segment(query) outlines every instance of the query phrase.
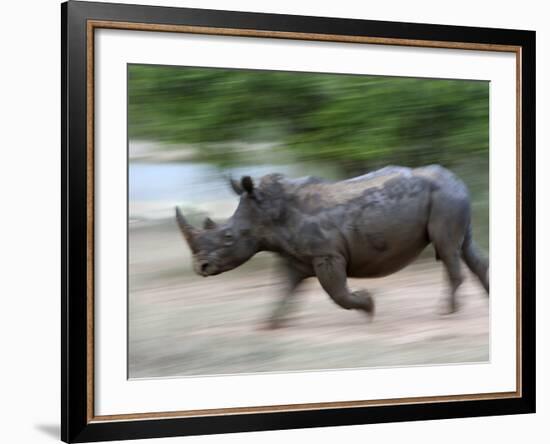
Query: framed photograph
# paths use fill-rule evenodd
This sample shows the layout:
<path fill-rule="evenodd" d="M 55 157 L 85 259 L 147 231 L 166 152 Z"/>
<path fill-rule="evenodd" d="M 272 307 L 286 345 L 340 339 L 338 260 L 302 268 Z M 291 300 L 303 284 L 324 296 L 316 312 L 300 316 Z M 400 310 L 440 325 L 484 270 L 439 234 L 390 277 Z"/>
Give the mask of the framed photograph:
<path fill-rule="evenodd" d="M 535 32 L 526 31 L 69 1 L 62 6 L 62 438 L 66 443 L 526 413 L 535 412 Z"/>

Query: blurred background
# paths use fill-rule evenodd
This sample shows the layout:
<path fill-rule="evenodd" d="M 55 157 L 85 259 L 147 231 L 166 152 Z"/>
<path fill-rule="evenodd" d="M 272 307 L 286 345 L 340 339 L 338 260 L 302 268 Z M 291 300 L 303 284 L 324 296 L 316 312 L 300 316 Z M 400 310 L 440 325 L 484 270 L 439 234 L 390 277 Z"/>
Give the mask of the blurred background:
<path fill-rule="evenodd" d="M 377 301 L 377 316 L 368 324 L 362 314 L 345 311 L 333 304 L 313 278 L 302 287 L 287 327 L 272 331 L 261 330 L 282 291 L 274 256 L 263 252 L 238 269 L 207 279 L 193 274 L 190 253 L 174 222 L 174 205 L 179 205 L 192 223 L 199 225 L 206 215 L 217 221 L 231 216 L 239 201 L 228 185 L 227 177 L 256 176 L 277 172 L 292 177 L 312 175 L 335 180 L 360 175 L 386 165 L 418 166 L 436 162 L 452 170 L 467 183 L 472 197 L 474 238 L 488 254 L 489 244 L 489 82 L 328 74 L 128 65 L 129 196 L 129 378 L 410 365 L 480 362 L 489 360 L 489 315 L 487 298 L 464 266 L 466 281 L 459 291 L 460 312 L 444 317 L 437 313 L 447 290 L 444 272 L 429 246 L 416 263 L 385 279 L 351 280 L 351 288 L 369 288 Z"/>

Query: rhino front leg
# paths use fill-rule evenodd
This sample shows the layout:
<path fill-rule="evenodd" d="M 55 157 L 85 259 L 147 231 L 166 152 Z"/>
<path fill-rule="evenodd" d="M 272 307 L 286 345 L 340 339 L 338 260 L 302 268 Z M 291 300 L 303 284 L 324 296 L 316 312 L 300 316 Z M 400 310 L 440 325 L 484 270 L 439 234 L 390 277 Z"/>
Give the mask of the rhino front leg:
<path fill-rule="evenodd" d="M 296 290 L 306 277 L 311 276 L 311 275 L 302 270 L 299 264 L 295 264 L 285 261 L 282 266 L 285 280 L 284 292 L 280 300 L 278 300 L 272 313 L 268 319 L 264 327 L 268 329 L 273 329 L 282 327 L 287 319 L 288 314 L 296 303 Z"/>
<path fill-rule="evenodd" d="M 322 287 L 336 304 L 345 309 L 357 309 L 365 311 L 372 319 L 375 309 L 374 298 L 365 290 L 356 291 L 354 292 L 350 291 L 347 285 L 347 272 L 346 274 L 347 265 L 345 259 L 339 256 L 322 256 L 314 259 L 313 264 L 316 275 Z"/>

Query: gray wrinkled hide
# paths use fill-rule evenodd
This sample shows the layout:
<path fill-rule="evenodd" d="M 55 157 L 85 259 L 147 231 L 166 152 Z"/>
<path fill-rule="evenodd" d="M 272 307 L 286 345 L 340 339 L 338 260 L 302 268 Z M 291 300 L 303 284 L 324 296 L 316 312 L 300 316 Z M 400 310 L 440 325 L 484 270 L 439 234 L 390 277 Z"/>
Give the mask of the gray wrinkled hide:
<path fill-rule="evenodd" d="M 347 277 L 380 277 L 396 272 L 414 260 L 428 244 L 433 243 L 436 258 L 442 261 L 447 271 L 450 285 L 448 311 L 453 312 L 456 308 L 455 294 L 462 281 L 460 262 L 461 258 L 478 278 L 488 293 L 488 260 L 482 256 L 471 237 L 470 202 L 468 191 L 463 182 L 445 168 L 434 165 L 420 168 L 389 167 L 345 181 L 331 182 L 316 178 L 289 179 L 277 174 L 265 175 L 256 186 L 248 176 L 230 184 L 241 197 L 237 210 L 229 220 L 218 226 L 207 220 L 204 230 L 197 230 L 189 225 L 182 214 L 177 210 L 178 223 L 193 252 L 196 272 L 204 276 L 219 274 L 239 266 L 260 251 L 273 251 L 282 257 L 288 278 L 288 291 L 270 319 L 270 327 L 278 326 L 284 317 L 285 308 L 295 289 L 303 279 L 316 276 L 327 293 L 343 309 L 362 309 L 371 316 L 374 312 L 374 300 L 366 290 L 351 292 L 346 285 Z"/>

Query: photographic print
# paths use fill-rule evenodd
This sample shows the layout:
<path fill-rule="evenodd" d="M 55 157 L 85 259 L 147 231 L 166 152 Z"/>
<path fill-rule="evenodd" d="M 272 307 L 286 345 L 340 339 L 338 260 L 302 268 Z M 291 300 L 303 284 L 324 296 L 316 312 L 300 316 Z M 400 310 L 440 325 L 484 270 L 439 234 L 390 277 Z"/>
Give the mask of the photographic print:
<path fill-rule="evenodd" d="M 149 378 L 477 363 L 490 361 L 489 238 L 489 85 L 487 81 L 129 64 L 127 68 L 128 120 L 128 378 Z"/>

